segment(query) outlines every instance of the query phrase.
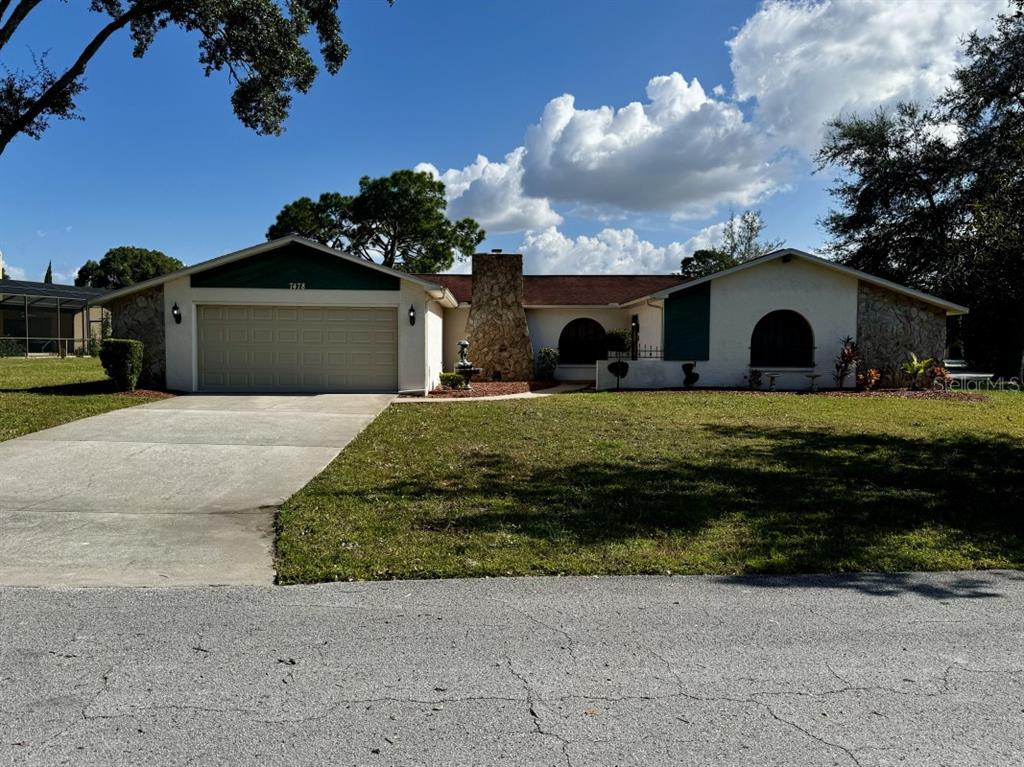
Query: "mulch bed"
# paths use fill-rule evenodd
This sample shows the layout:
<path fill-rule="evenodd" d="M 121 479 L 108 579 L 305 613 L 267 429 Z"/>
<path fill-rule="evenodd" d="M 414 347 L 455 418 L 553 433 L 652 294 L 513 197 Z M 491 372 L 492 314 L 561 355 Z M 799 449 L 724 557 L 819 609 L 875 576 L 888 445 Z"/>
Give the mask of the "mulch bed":
<path fill-rule="evenodd" d="M 840 397 L 888 398 L 967 401 L 988 401 L 988 396 L 981 394 L 947 390 L 915 390 L 905 389 L 863 390 L 859 391 L 849 390 L 821 390 L 817 392 L 780 390 L 775 391 L 742 389 L 710 388 L 695 388 L 691 389 L 671 388 L 652 390 L 623 390 L 619 393 L 650 396 L 669 394 L 732 393 L 753 396 L 809 396 L 814 395 Z"/>
<path fill-rule="evenodd" d="M 924 390 L 895 389 L 891 390 L 849 391 L 826 391 L 821 393 L 828 396 L 841 397 L 873 397 L 936 400 L 985 401 L 989 399 L 986 395 L 975 393 L 951 390 Z"/>
<path fill-rule="evenodd" d="M 541 390 L 556 386 L 558 382 L 474 382 L 470 390 L 454 390 L 439 388 L 432 390 L 429 394 L 429 398 L 447 398 L 451 399 L 473 397 L 489 397 L 522 393 Z"/>
<path fill-rule="evenodd" d="M 153 398 L 165 399 L 175 397 L 176 395 L 167 391 L 163 391 L 144 389 L 137 389 L 133 391 L 125 391 L 115 392 L 116 396 L 128 397 Z"/>

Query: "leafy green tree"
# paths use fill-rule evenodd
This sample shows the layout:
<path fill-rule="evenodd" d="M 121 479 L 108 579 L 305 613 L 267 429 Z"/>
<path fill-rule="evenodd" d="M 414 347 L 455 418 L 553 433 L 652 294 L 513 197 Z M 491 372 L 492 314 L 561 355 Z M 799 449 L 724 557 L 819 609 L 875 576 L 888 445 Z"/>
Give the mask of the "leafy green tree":
<path fill-rule="evenodd" d="M 169 273 L 185 267 L 182 262 L 166 255 L 160 251 L 130 246 L 121 246 L 110 249 L 99 261 L 89 260 L 80 268 L 75 280 L 76 286 L 117 289 Z"/>
<path fill-rule="evenodd" d="M 725 225 L 720 242 L 711 248 L 695 251 L 693 255 L 682 259 L 680 272 L 684 276 L 696 278 L 712 274 L 762 256 L 779 248 L 784 244 L 782 240 L 762 240 L 761 236 L 767 225 L 759 210 L 748 210 L 738 215 L 732 213 Z"/>
<path fill-rule="evenodd" d="M 134 44 L 133 56 L 144 57 L 158 33 L 170 25 L 199 35 L 199 61 L 207 75 L 224 70 L 234 89 L 230 102 L 241 123 L 261 134 L 281 134 L 294 92 L 307 93 L 319 71 L 303 41 L 311 30 L 315 33 L 326 70 L 332 75 L 338 73 L 350 50 L 342 38 L 337 0 L 290 0 L 286 4 L 271 0 L 91 0 L 90 9 L 105 18 L 66 71 L 54 72 L 47 64 L 45 55 L 36 57 L 33 71 L 7 70 L 0 78 L 0 154 L 19 133 L 39 139 L 52 119 L 81 119 L 74 102 L 85 88 L 83 76 L 90 61 L 111 37 L 126 28 Z M 0 53 L 41 0 L 20 0 L 7 12 L 12 0 L 0 0 Z"/>
<path fill-rule="evenodd" d="M 51 260 L 48 264 L 43 280 L 44 284 L 53 284 L 52 262 Z"/>
<path fill-rule="evenodd" d="M 355 197 L 325 192 L 318 200 L 302 197 L 284 206 L 267 232 L 267 239 L 275 239 L 292 233 L 301 235 L 335 248 L 344 249 L 363 259 L 413 273 L 432 273 L 450 268 L 456 258 L 462 259 L 472 254 L 486 236 L 484 230 L 471 217 L 452 222 L 445 216 L 446 202 L 444 183 L 429 174 L 410 170 L 399 170 L 386 177 L 360 179 L 360 192 Z"/>
<path fill-rule="evenodd" d="M 966 64 L 955 73 L 953 86 L 931 107 L 903 104 L 890 114 L 838 118 L 830 123 L 830 133 L 818 156 L 819 167 L 838 169 L 841 175 L 831 191 L 840 205 L 821 222 L 831 236 L 830 251 L 844 263 L 924 289 L 971 307 L 971 313 L 951 327 L 953 339 L 971 361 L 1003 375 L 1020 375 L 1024 361 L 1024 50 L 1024 0 L 1013 0 L 1010 11 L 998 17 L 993 32 L 983 37 L 975 33 L 966 38 Z"/>
<path fill-rule="evenodd" d="M 831 212 L 820 222 L 832 238 L 825 251 L 846 264 L 888 278 L 934 291 L 939 290 L 951 248 L 963 224 L 963 209 L 958 197 L 959 169 L 951 147 L 937 128 L 937 114 L 911 104 L 900 104 L 891 114 L 880 110 L 868 117 L 855 116 L 836 118 L 829 123 L 829 134 L 817 157 L 818 168 L 837 167 L 843 171 L 829 190 L 842 207 Z"/>
<path fill-rule="evenodd" d="M 696 250 L 691 256 L 683 258 L 681 264 L 681 274 L 686 277 L 697 278 L 716 273 L 732 267 L 738 263 L 734 257 L 725 251 L 714 248 Z"/>
<path fill-rule="evenodd" d="M 267 239 L 276 239 L 293 233 L 316 241 L 333 248 L 343 249 L 348 247 L 354 227 L 351 208 L 354 196 L 328 192 L 323 194 L 315 201 L 305 196 L 285 205 L 279 213 L 275 222 L 267 231 Z"/>

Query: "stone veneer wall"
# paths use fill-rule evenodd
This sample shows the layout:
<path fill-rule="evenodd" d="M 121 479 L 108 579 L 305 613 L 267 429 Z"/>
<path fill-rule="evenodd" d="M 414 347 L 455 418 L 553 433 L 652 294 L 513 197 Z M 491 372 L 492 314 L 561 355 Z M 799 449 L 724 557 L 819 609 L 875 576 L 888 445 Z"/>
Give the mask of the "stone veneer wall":
<path fill-rule="evenodd" d="M 899 366 L 908 360 L 911 351 L 922 358 L 930 357 L 940 361 L 945 356 L 946 334 L 946 317 L 943 310 L 909 297 L 861 281 L 858 286 L 857 341 L 864 358 L 864 369 L 877 368 L 882 374 L 882 385 L 894 385 L 898 383 Z"/>
<path fill-rule="evenodd" d="M 164 388 L 166 381 L 165 327 L 164 320 L 164 298 L 162 285 L 124 297 L 107 305 L 112 315 L 111 329 L 113 337 L 140 340 L 144 345 L 143 371 L 140 380 L 140 386 L 157 388 Z"/>
<path fill-rule="evenodd" d="M 534 359 L 523 301 L 522 255 L 491 253 L 474 255 L 472 262 L 472 300 L 466 328 L 467 339 L 470 343 L 469 358 L 481 371 L 480 380 L 528 381 L 533 377 Z"/>

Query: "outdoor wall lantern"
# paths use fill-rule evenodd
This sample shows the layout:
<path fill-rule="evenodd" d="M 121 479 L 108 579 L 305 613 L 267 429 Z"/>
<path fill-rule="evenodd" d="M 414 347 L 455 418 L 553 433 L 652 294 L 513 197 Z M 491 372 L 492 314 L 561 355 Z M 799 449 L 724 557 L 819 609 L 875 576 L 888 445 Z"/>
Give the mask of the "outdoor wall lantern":
<path fill-rule="evenodd" d="M 172 308 L 171 313 L 174 320 L 176 324 L 181 324 L 182 320 L 182 314 L 180 309 L 176 302 L 175 302 Z"/>
<path fill-rule="evenodd" d="M 416 321 L 416 313 L 414 305 L 410 305 L 408 313 L 409 321 L 410 326 L 414 326 Z"/>

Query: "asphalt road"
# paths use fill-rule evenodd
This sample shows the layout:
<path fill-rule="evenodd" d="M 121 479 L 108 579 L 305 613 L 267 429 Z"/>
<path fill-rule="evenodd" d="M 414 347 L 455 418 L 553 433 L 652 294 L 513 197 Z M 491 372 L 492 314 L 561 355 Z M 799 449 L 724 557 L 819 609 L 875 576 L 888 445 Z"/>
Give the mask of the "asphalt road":
<path fill-rule="evenodd" d="M 577 765 L 957 765 L 1016 765 L 1024 762 L 1024 573 L 994 572 L 893 576 L 750 578 L 565 578 L 342 584 L 307 587 L 43 590 L 10 588 L 0 591 L 0 764 L 50 765 Z"/>

